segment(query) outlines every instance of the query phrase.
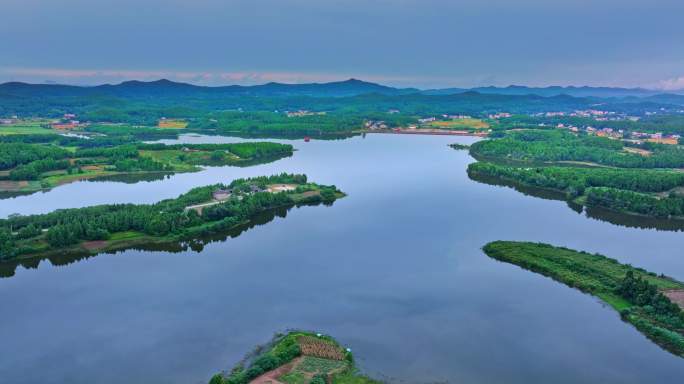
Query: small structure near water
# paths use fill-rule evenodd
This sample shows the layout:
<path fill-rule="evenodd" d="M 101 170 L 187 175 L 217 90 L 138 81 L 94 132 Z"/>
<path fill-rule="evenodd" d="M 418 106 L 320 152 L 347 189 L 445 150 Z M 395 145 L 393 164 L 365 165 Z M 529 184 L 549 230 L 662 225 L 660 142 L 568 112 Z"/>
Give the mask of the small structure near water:
<path fill-rule="evenodd" d="M 231 196 L 233 191 L 230 189 L 218 189 L 213 192 L 212 195 L 215 201 L 216 200 L 221 201 L 229 199 Z"/>

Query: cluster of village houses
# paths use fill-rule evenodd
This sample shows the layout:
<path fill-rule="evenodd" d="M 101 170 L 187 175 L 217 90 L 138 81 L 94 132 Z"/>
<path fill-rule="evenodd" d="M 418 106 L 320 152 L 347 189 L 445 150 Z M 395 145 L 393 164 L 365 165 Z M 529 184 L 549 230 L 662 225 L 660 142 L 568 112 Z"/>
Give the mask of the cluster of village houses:
<path fill-rule="evenodd" d="M 275 193 L 295 190 L 297 186 L 290 184 L 275 184 L 269 185 L 265 188 L 255 184 L 250 184 L 249 188 L 246 192 L 247 194 L 251 194 L 261 192 L 270 192 Z M 212 192 L 212 196 L 214 200 L 219 201 L 223 201 L 228 199 L 235 194 L 239 199 L 240 197 L 237 193 L 245 193 L 244 191 L 238 192 L 230 188 L 225 189 L 218 189 Z"/>
<path fill-rule="evenodd" d="M 75 129 L 83 126 L 86 124 L 79 122 L 81 121 L 76 120 L 76 114 L 72 113 L 65 113 L 60 120 L 54 122 L 49 126 L 53 129 L 58 129 L 63 131 L 68 130 Z"/>
<path fill-rule="evenodd" d="M 446 120 L 456 120 L 471 119 L 472 117 L 468 115 L 456 115 L 442 114 L 441 117 Z M 432 122 L 437 121 L 437 117 L 429 117 L 425 118 L 422 118 L 417 121 L 421 124 L 424 124 Z"/>
<path fill-rule="evenodd" d="M 638 143 L 645 141 L 664 144 L 677 145 L 681 136 L 676 134 L 666 135 L 659 133 L 629 132 L 627 137 L 625 137 L 626 132 L 621 129 L 616 130 L 607 127 L 603 128 L 596 128 L 589 126 L 582 128 L 572 125 L 566 125 L 561 123 L 557 125 L 557 128 L 566 129 L 572 132 L 578 132 L 583 131 L 590 135 L 595 135 L 601 137 L 607 137 L 617 139 L 631 139 Z M 539 126 L 544 126 L 543 123 Z"/>
<path fill-rule="evenodd" d="M 632 140 L 638 143 L 644 141 L 666 144 L 677 145 L 681 135 L 665 135 L 661 133 L 627 132 L 622 129 L 615 129 L 607 127 L 601 128 L 596 128 L 591 126 L 581 127 L 581 128 L 571 124 L 558 123 L 556 128 L 566 129 L 572 132 L 578 132 L 583 131 L 590 135 L 620 139 Z M 587 117 L 592 118 L 596 121 L 620 121 L 624 120 L 635 121 L 639 121 L 640 117 L 623 115 L 612 111 L 607 111 L 591 109 L 589 110 L 579 110 L 572 112 L 548 112 L 536 114 L 532 116 L 557 117 Z M 547 126 L 543 122 L 539 126 Z"/>
<path fill-rule="evenodd" d="M 497 113 L 488 115 L 489 118 L 492 119 L 510 118 L 513 115 L 510 113 L 504 112 L 501 112 Z"/>
<path fill-rule="evenodd" d="M 53 129 L 64 130 L 69 130 L 78 128 L 85 125 L 75 118 L 77 118 L 76 114 L 65 113 L 60 121 L 52 123 L 51 126 Z"/>
<path fill-rule="evenodd" d="M 53 122 L 49 124 L 51 128 L 61 130 L 68 130 L 78 128 L 84 126 L 85 124 L 77 120 L 75 114 L 65 113 L 62 118 Z M 0 119 L 0 125 L 12 125 L 18 123 L 20 119 L 15 115 L 8 118 L 4 118 Z"/>
<path fill-rule="evenodd" d="M 223 201 L 228 199 L 234 194 L 234 190 L 229 188 L 230 189 L 218 189 L 212 192 L 213 199 L 219 201 Z M 265 192 L 265 189 L 253 184 L 249 186 L 249 193 Z"/>
<path fill-rule="evenodd" d="M 380 120 L 378 121 L 373 120 L 369 120 L 364 123 L 364 127 L 367 129 L 372 130 L 381 130 L 388 129 L 388 126 L 385 121 Z"/>
<path fill-rule="evenodd" d="M 289 117 L 299 117 L 315 115 L 324 115 L 327 113 L 325 112 L 314 112 L 306 110 L 298 110 L 296 111 L 284 111 L 288 118 Z"/>

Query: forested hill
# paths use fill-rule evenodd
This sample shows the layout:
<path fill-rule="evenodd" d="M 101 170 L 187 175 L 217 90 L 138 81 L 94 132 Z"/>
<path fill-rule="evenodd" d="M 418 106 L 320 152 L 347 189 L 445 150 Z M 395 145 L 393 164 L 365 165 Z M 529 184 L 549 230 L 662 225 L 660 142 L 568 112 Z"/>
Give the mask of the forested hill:
<path fill-rule="evenodd" d="M 207 112 L 232 110 L 241 111 L 293 111 L 301 109 L 315 111 L 340 112 L 348 116 L 355 113 L 385 112 L 391 109 L 400 110 L 403 115 L 424 115 L 448 113 L 466 113 L 476 115 L 505 111 L 511 113 L 532 113 L 554 110 L 570 111 L 589 108 L 594 104 L 593 100 L 561 96 L 547 98 L 533 95 L 518 96 L 485 94 L 470 92 L 453 95 L 425 95 L 418 93 L 391 95 L 374 92 L 349 96 L 314 97 L 305 95 L 281 97 L 275 96 L 211 94 L 214 88 L 201 88 L 197 91 L 195 86 L 160 83 L 156 85 L 133 83 L 119 88 L 86 88 L 56 85 L 29 85 L 18 83 L 11 83 L 0 86 L 0 118 L 14 115 L 25 116 L 58 117 L 65 113 L 77 113 L 82 120 L 91 121 L 130 122 L 130 117 L 141 116 L 192 118 L 202 116 Z M 630 110 L 655 108 L 650 102 L 648 105 L 630 104 Z M 117 119 L 112 115 L 123 115 Z"/>
<path fill-rule="evenodd" d="M 470 91 L 454 94 L 427 94 L 415 89 L 402 89 L 352 79 L 342 82 L 307 84 L 289 84 L 271 83 L 254 86 L 207 87 L 162 80 L 151 82 L 130 81 L 119 84 L 88 87 L 66 85 L 13 83 L 0 84 L 0 117 L 60 117 L 66 113 L 76 113 L 82 121 L 146 124 L 161 117 L 192 118 L 204 116 L 207 112 L 222 111 L 285 111 L 308 110 L 342 114 L 346 116 L 362 114 L 362 118 L 369 118 L 368 113 L 385 113 L 391 110 L 399 111 L 404 116 L 427 116 L 441 114 L 469 114 L 475 116 L 485 116 L 490 113 L 506 112 L 516 114 L 530 114 L 551 111 L 570 111 L 594 108 L 600 103 L 602 109 L 640 116 L 649 111 L 680 111 L 684 102 L 677 94 L 646 98 L 606 99 L 575 97 L 566 95 L 544 96 L 530 94 L 508 95 Z M 387 120 L 389 116 L 380 116 L 378 120 Z"/>
<path fill-rule="evenodd" d="M 158 96 L 173 97 L 185 96 L 196 97 L 226 97 L 249 96 L 274 97 L 302 96 L 323 97 L 341 97 L 372 93 L 392 95 L 400 94 L 417 93 L 417 89 L 400 89 L 354 79 L 344 81 L 324 83 L 292 84 L 277 83 L 273 82 L 261 85 L 247 86 L 234 85 L 213 87 L 201 86 L 162 79 L 150 82 L 136 81 L 127 81 L 115 85 L 107 84 L 95 86 L 83 86 L 48 84 L 33 84 L 14 82 L 0 84 L 0 94 L 29 97 L 42 96 L 82 97 L 89 96 L 110 96 L 130 98 L 139 97 L 154 97 Z"/>
<path fill-rule="evenodd" d="M 355 79 L 324 83 L 291 84 L 272 82 L 260 85 L 244 86 L 239 85 L 219 86 L 202 86 L 162 79 L 148 82 L 140 81 L 126 81 L 119 84 L 106 84 L 95 86 L 82 86 L 51 84 L 32 84 L 17 82 L 0 83 L 0 94 L 20 96 L 102 96 L 135 97 L 166 96 L 225 97 L 247 96 L 276 97 L 308 96 L 315 97 L 344 97 L 374 93 L 385 95 L 402 95 L 419 93 L 425 95 L 452 95 L 473 92 L 484 94 L 516 96 L 532 95 L 545 97 L 568 96 L 583 98 L 642 98 L 654 101 L 681 101 L 684 96 L 684 90 L 669 92 L 639 88 L 553 86 L 545 87 L 512 86 L 504 87 L 447 88 L 423 90 L 412 88 L 398 88 Z"/>
<path fill-rule="evenodd" d="M 470 89 L 460 88 L 450 88 L 426 90 L 422 93 L 435 95 L 456 94 L 471 91 L 487 94 L 514 95 L 535 95 L 549 97 L 563 95 L 578 97 L 613 98 L 623 98 L 632 97 L 643 98 L 657 96 L 662 94 L 675 95 L 684 95 L 684 90 L 667 92 L 660 90 L 655 90 L 640 88 L 597 87 L 581 86 L 582 87 L 573 86 L 561 87 L 563 86 L 533 87 L 512 85 L 507 87 L 496 87 L 492 86 L 471 88 Z"/>

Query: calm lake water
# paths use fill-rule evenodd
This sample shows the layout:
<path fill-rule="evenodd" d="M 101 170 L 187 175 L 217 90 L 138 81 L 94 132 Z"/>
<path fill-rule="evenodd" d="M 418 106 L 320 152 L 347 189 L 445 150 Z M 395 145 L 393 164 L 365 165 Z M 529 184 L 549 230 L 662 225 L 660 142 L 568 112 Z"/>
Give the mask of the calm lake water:
<path fill-rule="evenodd" d="M 661 350 L 596 299 L 532 273 L 487 258 L 480 246 L 497 239 L 542 241 L 603 254 L 684 280 L 683 233 L 625 227 L 588 217 L 569 209 L 565 202 L 533 198 L 508 188 L 473 182 L 464 171 L 472 159 L 466 152 L 449 149 L 448 142 L 472 143 L 474 139 L 463 137 L 372 135 L 342 141 L 290 141 L 298 150 L 293 157 L 249 168 L 222 167 L 141 183 L 79 182 L 47 192 L 0 201 L 0 215 L 32 213 L 111 202 L 151 202 L 176 196 L 193 187 L 242 177 L 287 172 L 307 173 L 312 181 L 338 186 L 349 195 L 332 206 L 298 207 L 237 237 L 208 243 L 201 252 L 131 251 L 101 255 L 57 267 L 45 260 L 36 268 L 18 267 L 13 277 L 0 279 L 0 383 L 162 383 L 205 384 L 214 373 L 230 367 L 257 344 L 268 341 L 275 331 L 298 327 L 332 334 L 353 350 L 364 373 L 399 383 L 671 383 L 684 376 L 684 360 Z M 191 142 L 236 141 L 240 139 L 208 137 L 185 137 Z"/>

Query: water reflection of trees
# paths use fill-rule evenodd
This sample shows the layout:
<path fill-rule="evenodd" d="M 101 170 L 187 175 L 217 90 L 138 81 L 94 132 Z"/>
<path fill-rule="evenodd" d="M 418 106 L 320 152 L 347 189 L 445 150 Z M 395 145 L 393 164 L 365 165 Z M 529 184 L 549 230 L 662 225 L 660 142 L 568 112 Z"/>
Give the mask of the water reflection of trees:
<path fill-rule="evenodd" d="M 86 251 L 74 251 L 43 257 L 37 257 L 0 263 L 0 278 L 10 277 L 14 276 L 17 267 L 21 266 L 27 269 L 36 269 L 43 260 L 47 260 L 54 266 L 64 266 L 104 254 L 114 254 L 131 250 L 157 252 L 181 253 L 190 251 L 199 253 L 203 251 L 206 245 L 223 242 L 230 238 L 234 238 L 253 228 L 267 224 L 277 218 L 285 218 L 292 207 L 282 207 L 256 214 L 249 222 L 219 233 L 186 240 L 162 242 L 131 246 L 113 251 L 104 251 L 97 254 L 92 254 Z M 324 205 L 329 206 L 333 203 L 305 204 L 308 205 Z"/>
<path fill-rule="evenodd" d="M 94 177 L 80 180 L 84 182 L 112 182 L 130 184 L 134 184 L 140 182 L 148 182 L 161 181 L 170 178 L 176 172 L 136 172 L 134 173 L 124 173 Z M 270 163 L 282 159 L 287 158 L 292 156 L 291 152 L 290 154 L 282 154 L 275 156 L 267 156 L 253 159 L 245 160 L 228 165 L 225 167 L 237 167 L 241 168 Z M 37 190 L 33 191 L 4 191 L 0 192 L 0 200 L 12 198 L 20 196 L 31 195 L 40 192 L 45 192 L 45 190 Z"/>
<path fill-rule="evenodd" d="M 585 207 L 572 201 L 567 199 L 565 194 L 558 191 L 529 186 L 511 181 L 489 176 L 473 175 L 469 175 L 470 179 L 488 185 L 508 187 L 513 189 L 528 196 L 549 200 L 565 201 L 568 207 L 579 214 L 585 213 L 587 217 L 597 220 L 625 227 L 644 229 L 653 229 L 665 231 L 684 231 L 684 223 L 680 220 L 673 220 L 626 214 L 598 207 Z"/>

